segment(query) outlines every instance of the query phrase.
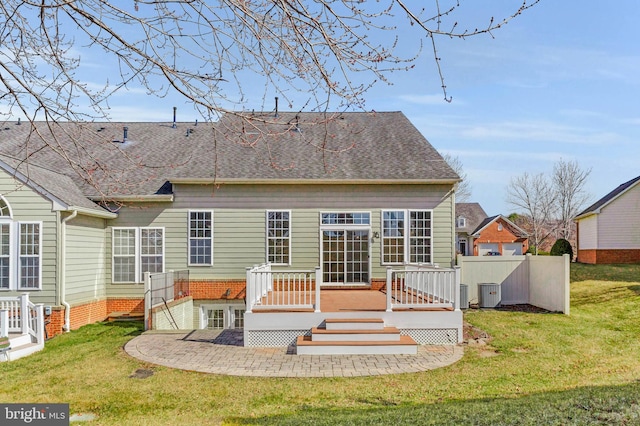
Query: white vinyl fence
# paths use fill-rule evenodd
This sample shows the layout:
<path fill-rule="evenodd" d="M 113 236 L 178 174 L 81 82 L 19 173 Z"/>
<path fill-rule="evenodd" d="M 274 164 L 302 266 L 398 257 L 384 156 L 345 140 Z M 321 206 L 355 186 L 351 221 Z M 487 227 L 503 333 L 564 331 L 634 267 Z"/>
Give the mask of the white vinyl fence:
<path fill-rule="evenodd" d="M 530 304 L 551 311 L 569 314 L 569 295 L 570 287 L 569 282 L 570 260 L 568 255 L 560 256 L 540 256 L 525 255 L 521 256 L 458 256 L 458 264 L 461 268 L 461 283 L 468 285 L 468 298 L 472 303 L 478 300 L 478 284 L 485 283 L 501 284 L 501 301 L 502 305 L 517 304 Z"/>

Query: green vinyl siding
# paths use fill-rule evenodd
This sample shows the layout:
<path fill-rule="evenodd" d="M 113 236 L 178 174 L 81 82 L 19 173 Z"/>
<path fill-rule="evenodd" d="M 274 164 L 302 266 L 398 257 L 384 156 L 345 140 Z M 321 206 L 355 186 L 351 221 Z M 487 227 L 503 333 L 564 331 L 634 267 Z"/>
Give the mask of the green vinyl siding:
<path fill-rule="evenodd" d="M 108 251 L 105 237 L 106 227 L 104 219 L 89 217 L 80 215 L 66 223 L 66 284 L 65 288 L 66 300 L 71 306 L 98 299 L 102 299 L 106 296 L 105 285 L 106 281 L 105 260 Z"/>
<path fill-rule="evenodd" d="M 42 226 L 41 233 L 41 262 L 40 266 L 42 279 L 40 290 L 1 291 L 0 296 L 10 296 L 28 292 L 33 303 L 54 304 L 56 300 L 57 252 L 56 240 L 57 232 L 57 214 L 52 211 L 52 203 L 25 185 L 19 182 L 5 173 L 0 173 L 0 194 L 4 197 L 11 209 L 13 215 L 12 220 L 16 222 L 41 222 Z"/>
<path fill-rule="evenodd" d="M 433 224 L 432 247 L 433 261 L 444 267 L 450 266 L 453 256 L 453 199 L 448 185 L 324 185 L 223 185 L 218 188 L 205 185 L 174 185 L 175 202 L 141 205 L 120 208 L 118 219 L 108 221 L 110 227 L 163 227 L 165 231 L 165 270 L 190 270 L 191 279 L 245 279 L 246 268 L 266 261 L 266 211 L 271 210 L 291 210 L 291 269 L 313 269 L 320 264 L 320 213 L 328 211 L 363 211 L 371 213 L 371 232 L 381 233 L 380 210 L 398 209 L 431 210 Z M 188 225 L 189 211 L 208 209 L 213 211 L 213 265 L 199 266 L 188 266 Z M 106 231 L 107 245 L 106 277 L 109 296 L 140 296 L 143 292 L 143 284 L 111 284 L 111 228 Z M 372 278 L 385 278 L 387 268 L 381 265 L 381 238 L 376 238 L 371 247 Z"/>

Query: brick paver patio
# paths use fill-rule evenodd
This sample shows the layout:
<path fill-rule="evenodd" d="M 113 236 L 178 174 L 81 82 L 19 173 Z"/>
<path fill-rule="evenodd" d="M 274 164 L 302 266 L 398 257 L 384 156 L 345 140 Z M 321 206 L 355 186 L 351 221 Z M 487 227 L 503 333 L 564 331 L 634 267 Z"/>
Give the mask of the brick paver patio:
<path fill-rule="evenodd" d="M 242 330 L 227 330 L 221 331 L 205 330 L 181 331 L 169 332 L 147 332 L 134 338 L 125 345 L 125 351 L 131 356 L 150 363 L 174 368 L 208 373 L 241 376 L 284 377 L 349 377 L 420 372 L 447 366 L 461 359 L 463 354 L 462 345 L 447 345 L 439 346 L 427 345 L 419 346 L 417 355 L 329 355 L 317 356 L 295 355 L 295 348 L 252 348 L 243 346 Z"/>

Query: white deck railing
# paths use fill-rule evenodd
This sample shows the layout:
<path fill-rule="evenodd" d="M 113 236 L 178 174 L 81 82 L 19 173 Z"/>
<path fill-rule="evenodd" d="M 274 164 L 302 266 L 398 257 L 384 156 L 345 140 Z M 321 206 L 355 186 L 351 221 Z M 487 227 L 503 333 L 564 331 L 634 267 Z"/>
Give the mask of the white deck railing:
<path fill-rule="evenodd" d="M 8 329 L 8 321 L 9 317 L 8 314 L 8 310 L 0 309 L 0 338 L 5 337 L 7 337 L 9 332 Z"/>
<path fill-rule="evenodd" d="M 19 296 L 9 297 L 0 297 L 0 311 L 7 312 L 0 316 L 0 330 L 6 330 L 7 333 L 29 334 L 35 338 L 36 343 L 40 344 L 44 343 L 44 308 L 42 304 L 34 304 L 29 301 L 29 295 L 26 293 Z"/>
<path fill-rule="evenodd" d="M 450 269 L 409 265 L 398 269 L 387 267 L 386 293 L 387 297 L 387 312 L 396 309 L 423 308 L 431 308 L 460 309 L 460 271 L 458 267 Z"/>
<path fill-rule="evenodd" d="M 313 309 L 320 313 L 320 286 L 322 279 L 319 267 L 314 270 L 299 270 L 273 271 L 270 263 L 258 265 L 247 269 L 246 275 L 247 307 L 247 313 L 256 308 L 279 309 Z"/>

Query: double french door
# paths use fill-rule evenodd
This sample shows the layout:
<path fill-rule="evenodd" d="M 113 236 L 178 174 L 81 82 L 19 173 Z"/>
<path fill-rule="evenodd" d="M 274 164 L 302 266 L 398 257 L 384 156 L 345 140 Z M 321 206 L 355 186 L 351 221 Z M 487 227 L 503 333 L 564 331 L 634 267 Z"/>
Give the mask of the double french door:
<path fill-rule="evenodd" d="M 369 229 L 350 229 L 333 227 L 321 231 L 322 246 L 321 255 L 321 262 L 323 269 L 323 283 L 331 285 L 369 284 L 370 272 L 370 250 Z"/>

